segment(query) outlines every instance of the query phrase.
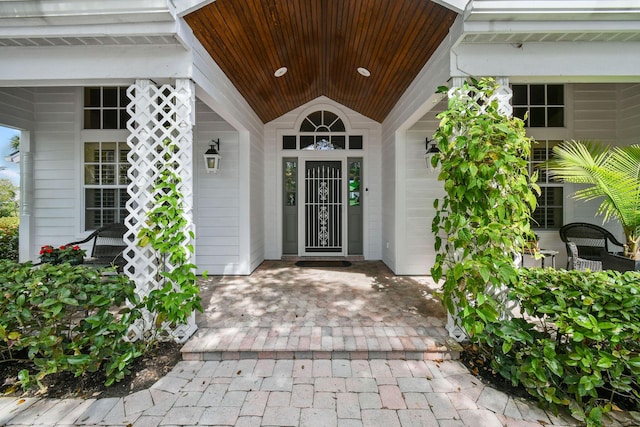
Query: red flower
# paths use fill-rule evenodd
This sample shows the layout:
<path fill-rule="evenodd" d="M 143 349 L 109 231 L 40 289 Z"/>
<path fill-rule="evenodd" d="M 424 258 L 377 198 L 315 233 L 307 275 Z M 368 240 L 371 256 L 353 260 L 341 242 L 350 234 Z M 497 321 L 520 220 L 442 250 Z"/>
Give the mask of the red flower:
<path fill-rule="evenodd" d="M 49 245 L 43 245 L 40 250 L 40 255 L 41 259 L 44 258 L 49 262 L 58 263 L 74 260 L 84 257 L 85 251 L 81 249 L 81 247 L 77 245 L 63 245 L 56 247 Z"/>

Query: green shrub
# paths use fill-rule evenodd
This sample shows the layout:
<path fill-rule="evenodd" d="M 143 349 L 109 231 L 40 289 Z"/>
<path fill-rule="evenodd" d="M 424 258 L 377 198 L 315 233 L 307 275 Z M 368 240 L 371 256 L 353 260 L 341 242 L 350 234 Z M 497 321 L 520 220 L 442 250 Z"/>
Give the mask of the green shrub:
<path fill-rule="evenodd" d="M 15 217 L 0 217 L 0 259 L 6 259 L 16 261 L 18 260 L 19 240 L 19 218 Z"/>
<path fill-rule="evenodd" d="M 630 272 L 623 274 L 614 271 L 596 272 L 585 272 L 544 269 L 520 269 L 521 281 L 513 288 L 513 296 L 520 301 L 520 307 L 525 317 L 502 322 L 501 326 L 491 330 L 487 341 L 492 343 L 494 368 L 514 384 L 522 384 L 530 393 L 551 406 L 560 405 L 568 406 L 575 417 L 586 420 L 589 425 L 601 425 L 602 414 L 611 410 L 613 404 L 621 399 L 640 408 L 640 273 Z"/>
<path fill-rule="evenodd" d="M 501 89 L 493 79 L 472 80 L 448 91 L 448 109 L 438 115 L 441 124 L 435 134 L 440 153 L 432 159 L 432 165 L 441 167 L 438 179 L 444 181 L 445 196 L 433 204 L 436 211 L 432 224 L 435 241 L 436 258 L 431 273 L 436 282 L 442 279 L 442 298 L 446 308 L 469 339 L 493 361 L 493 368 L 516 384 L 522 384 L 535 396 L 552 406 L 567 405 L 575 416 L 583 419 L 590 425 L 600 425 L 603 412 L 611 410 L 613 400 L 621 396 L 638 404 L 640 389 L 637 382 L 640 371 L 640 315 L 637 308 L 640 304 L 640 274 L 586 273 L 516 268 L 513 259 L 534 236 L 530 228 L 530 213 L 536 206 L 536 174 L 528 178 L 528 163 L 531 142 L 526 136 L 523 121 L 505 117 L 496 98 Z M 509 319 L 507 291 L 521 303 L 520 311 L 530 317 Z M 540 319 L 540 324 L 529 318 Z"/>
<path fill-rule="evenodd" d="M 40 382 L 47 374 L 65 371 L 71 372 L 77 376 L 102 369 L 106 375 L 106 386 L 120 380 L 129 373 L 128 365 L 141 354 L 139 344 L 128 342 L 126 335 L 130 326 L 140 315 L 136 305 L 135 287 L 126 277 L 115 275 L 104 276 L 101 271 L 82 266 L 73 266 L 67 263 L 56 265 L 44 264 L 36 269 L 31 263 L 23 264 L 2 260 L 0 264 L 0 354 L 5 359 L 25 357 L 32 361 L 38 372 L 34 380 L 25 369 L 18 376 L 24 388 Z"/>

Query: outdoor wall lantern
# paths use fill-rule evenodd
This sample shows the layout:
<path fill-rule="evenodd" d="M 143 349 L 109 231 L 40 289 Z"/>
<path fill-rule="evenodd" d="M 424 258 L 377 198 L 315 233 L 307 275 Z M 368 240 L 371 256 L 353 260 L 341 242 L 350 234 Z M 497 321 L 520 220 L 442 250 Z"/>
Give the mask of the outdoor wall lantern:
<path fill-rule="evenodd" d="M 435 140 L 431 140 L 427 136 L 425 143 L 425 147 L 426 151 L 424 156 L 425 160 L 427 166 L 430 171 L 435 171 L 437 168 L 433 166 L 432 159 L 441 152 L 440 151 Z"/>
<path fill-rule="evenodd" d="M 205 165 L 207 173 L 212 172 L 216 173 L 219 169 L 220 165 L 221 156 L 219 153 L 220 139 L 216 140 L 211 140 L 212 144 L 211 144 L 209 149 L 204 153 Z"/>

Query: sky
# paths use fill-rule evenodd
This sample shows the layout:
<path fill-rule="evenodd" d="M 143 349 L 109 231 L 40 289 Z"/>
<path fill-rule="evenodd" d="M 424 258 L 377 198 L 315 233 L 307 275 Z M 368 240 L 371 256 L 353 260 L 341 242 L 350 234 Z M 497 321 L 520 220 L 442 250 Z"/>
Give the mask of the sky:
<path fill-rule="evenodd" d="M 20 135 L 19 131 L 14 129 L 0 126 L 0 167 L 6 167 L 6 169 L 0 171 L 0 179 L 10 179 L 15 185 L 19 185 L 19 165 L 17 164 L 6 162 L 5 157 L 11 154 L 10 141 L 14 135 Z"/>

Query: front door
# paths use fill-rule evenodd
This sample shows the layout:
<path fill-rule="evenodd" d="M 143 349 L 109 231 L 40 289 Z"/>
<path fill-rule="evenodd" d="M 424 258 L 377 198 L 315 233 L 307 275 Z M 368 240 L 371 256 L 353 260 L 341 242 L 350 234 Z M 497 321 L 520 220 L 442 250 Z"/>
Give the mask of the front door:
<path fill-rule="evenodd" d="M 282 159 L 283 204 L 282 209 L 282 254 L 290 256 L 363 256 L 363 214 L 362 171 L 363 159 L 359 157 L 352 158 L 319 160 L 290 157 Z"/>
<path fill-rule="evenodd" d="M 344 194 L 342 168 L 342 161 L 316 161 L 306 160 L 304 171 L 304 196 L 302 233 L 303 255 L 343 255 Z"/>

